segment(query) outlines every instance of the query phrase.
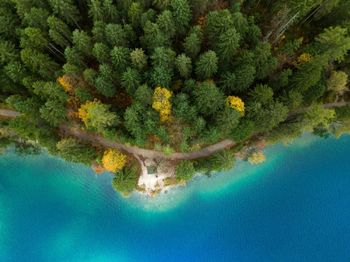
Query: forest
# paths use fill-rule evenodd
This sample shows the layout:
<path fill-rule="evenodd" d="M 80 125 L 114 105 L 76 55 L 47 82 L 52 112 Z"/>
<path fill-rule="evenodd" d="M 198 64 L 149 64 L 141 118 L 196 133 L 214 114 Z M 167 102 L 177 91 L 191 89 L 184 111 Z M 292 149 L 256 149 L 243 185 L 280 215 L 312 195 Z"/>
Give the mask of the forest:
<path fill-rule="evenodd" d="M 0 108 L 14 110 L 22 114 L 12 119 L 2 117 L 0 124 L 0 146 L 15 142 L 20 150 L 29 145 L 46 148 L 50 154 L 57 155 L 70 161 L 88 164 L 96 163 L 116 174 L 113 184 L 119 191 L 130 191 L 136 187 L 137 171 L 133 157 L 119 150 L 104 148 L 97 144 L 84 141 L 63 132 L 62 126 L 82 130 L 122 144 L 160 151 L 170 155 L 175 152 L 193 152 L 226 139 L 230 139 L 239 145 L 234 148 L 217 153 L 205 159 L 179 161 L 175 174 L 179 180 L 188 180 L 196 173 L 230 168 L 239 150 L 263 137 L 268 143 L 288 142 L 306 132 L 312 132 L 320 136 L 337 135 L 350 131 L 350 97 L 348 87 L 348 76 L 350 72 L 350 1 L 344 0 L 108 0 L 1 0 L 0 5 Z M 265 158 L 256 146 L 246 158 L 256 164 Z"/>

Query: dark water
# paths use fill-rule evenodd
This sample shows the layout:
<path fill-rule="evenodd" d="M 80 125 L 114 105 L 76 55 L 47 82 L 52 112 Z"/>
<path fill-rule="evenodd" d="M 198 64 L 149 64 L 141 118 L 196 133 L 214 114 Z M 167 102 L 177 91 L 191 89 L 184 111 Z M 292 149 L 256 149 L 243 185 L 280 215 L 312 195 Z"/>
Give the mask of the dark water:
<path fill-rule="evenodd" d="M 45 155 L 25 157 L 20 157 L 10 153 L 0 157 L 0 261 L 36 261 L 235 261 L 350 261 L 350 137 L 322 140 L 307 136 L 288 147 L 280 145 L 271 147 L 266 151 L 267 161 L 259 166 L 252 166 L 246 163 L 239 163 L 233 171 L 210 178 L 198 177 L 187 187 L 155 199 L 148 199 L 135 195 L 127 200 L 114 193 L 110 185 L 111 178 L 108 174 L 96 176 L 87 168 L 62 161 Z"/>

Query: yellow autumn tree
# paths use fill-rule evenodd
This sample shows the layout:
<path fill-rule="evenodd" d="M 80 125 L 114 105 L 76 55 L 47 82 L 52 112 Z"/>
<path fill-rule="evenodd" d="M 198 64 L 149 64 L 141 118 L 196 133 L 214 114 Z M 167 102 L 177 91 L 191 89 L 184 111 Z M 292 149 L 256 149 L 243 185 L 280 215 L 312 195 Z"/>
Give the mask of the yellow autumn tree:
<path fill-rule="evenodd" d="M 110 105 L 104 104 L 98 100 L 95 99 L 94 101 L 87 101 L 86 103 L 82 104 L 78 111 L 78 116 L 84 123 L 87 128 L 91 128 L 96 130 L 99 132 L 103 132 L 106 128 L 114 126 L 118 123 L 118 119 L 115 113 L 110 111 Z"/>
<path fill-rule="evenodd" d="M 248 162 L 252 164 L 259 164 L 265 161 L 266 159 L 266 158 L 263 152 L 261 151 L 255 151 L 257 152 L 253 152 L 248 158 Z"/>
<path fill-rule="evenodd" d="M 103 156 L 102 161 L 103 166 L 106 170 L 114 173 L 122 169 L 125 165 L 127 161 L 127 157 L 119 151 L 115 149 L 109 149 L 105 151 Z"/>
<path fill-rule="evenodd" d="M 83 121 L 86 126 L 88 125 L 88 111 L 91 106 L 92 108 L 92 106 L 94 102 L 92 101 L 87 101 L 85 104 L 81 105 L 81 106 L 78 111 L 79 118 Z"/>
<path fill-rule="evenodd" d="M 64 90 L 68 93 L 73 91 L 76 80 L 75 80 L 71 77 L 67 75 L 64 75 L 60 77 L 59 76 L 57 80 L 59 84 L 63 87 Z"/>
<path fill-rule="evenodd" d="M 302 53 L 297 59 L 297 63 L 295 64 L 300 65 L 310 61 L 312 58 L 312 56 L 308 53 Z"/>
<path fill-rule="evenodd" d="M 161 87 L 157 87 L 154 91 L 153 97 L 152 102 L 153 100 L 152 106 L 155 110 L 159 112 L 160 116 L 160 121 L 165 122 L 169 120 L 171 115 L 171 110 L 172 106 L 170 100 L 172 96 L 172 92 L 166 88 Z"/>
<path fill-rule="evenodd" d="M 226 102 L 228 107 L 232 108 L 237 111 L 243 115 L 245 110 L 245 105 L 241 98 L 240 98 L 236 96 L 228 96 Z"/>

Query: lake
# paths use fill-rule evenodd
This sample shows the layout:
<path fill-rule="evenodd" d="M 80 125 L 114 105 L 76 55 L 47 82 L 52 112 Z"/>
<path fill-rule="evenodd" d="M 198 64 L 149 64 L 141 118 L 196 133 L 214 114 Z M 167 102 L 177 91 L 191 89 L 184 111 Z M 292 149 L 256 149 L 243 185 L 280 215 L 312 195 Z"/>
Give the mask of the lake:
<path fill-rule="evenodd" d="M 126 199 L 112 190 L 110 174 L 96 175 L 88 168 L 82 165 L 69 163 L 46 154 L 31 156 L 18 156 L 11 150 L 0 158 L 0 261 L 31 261 L 35 262 L 46 261 L 97 261 L 260 261 L 350 261 L 350 136 L 344 136 L 339 139 L 323 139 L 307 135 L 287 147 L 280 144 L 269 147 L 265 150 L 267 161 L 261 165 L 253 166 L 245 162 L 238 161 L 235 168 L 230 172 L 215 174 L 211 177 L 198 176 L 184 188 L 179 188 L 159 197 L 149 198 L 135 194 Z"/>

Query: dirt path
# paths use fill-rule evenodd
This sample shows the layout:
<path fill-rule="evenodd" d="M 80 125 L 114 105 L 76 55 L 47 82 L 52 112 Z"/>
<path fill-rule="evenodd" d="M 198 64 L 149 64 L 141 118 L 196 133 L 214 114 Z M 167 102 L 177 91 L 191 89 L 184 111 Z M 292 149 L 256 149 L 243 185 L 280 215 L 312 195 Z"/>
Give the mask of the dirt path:
<path fill-rule="evenodd" d="M 20 115 L 20 113 L 12 110 L 4 109 L 0 109 L 0 116 L 12 118 L 14 118 Z"/>
<path fill-rule="evenodd" d="M 61 128 L 66 134 L 77 137 L 77 138 L 94 143 L 98 142 L 100 144 L 106 147 L 119 149 L 125 151 L 129 153 L 137 156 L 141 156 L 145 158 L 157 159 L 158 158 L 164 159 L 183 160 L 187 159 L 187 160 L 205 157 L 209 156 L 216 152 L 228 147 L 234 146 L 236 144 L 234 141 L 227 139 L 217 143 L 204 148 L 198 151 L 189 153 L 174 153 L 170 155 L 167 155 L 162 152 L 154 150 L 145 149 L 134 146 L 128 146 L 106 139 L 95 134 L 91 134 L 79 129 L 74 129 L 63 125 Z"/>

